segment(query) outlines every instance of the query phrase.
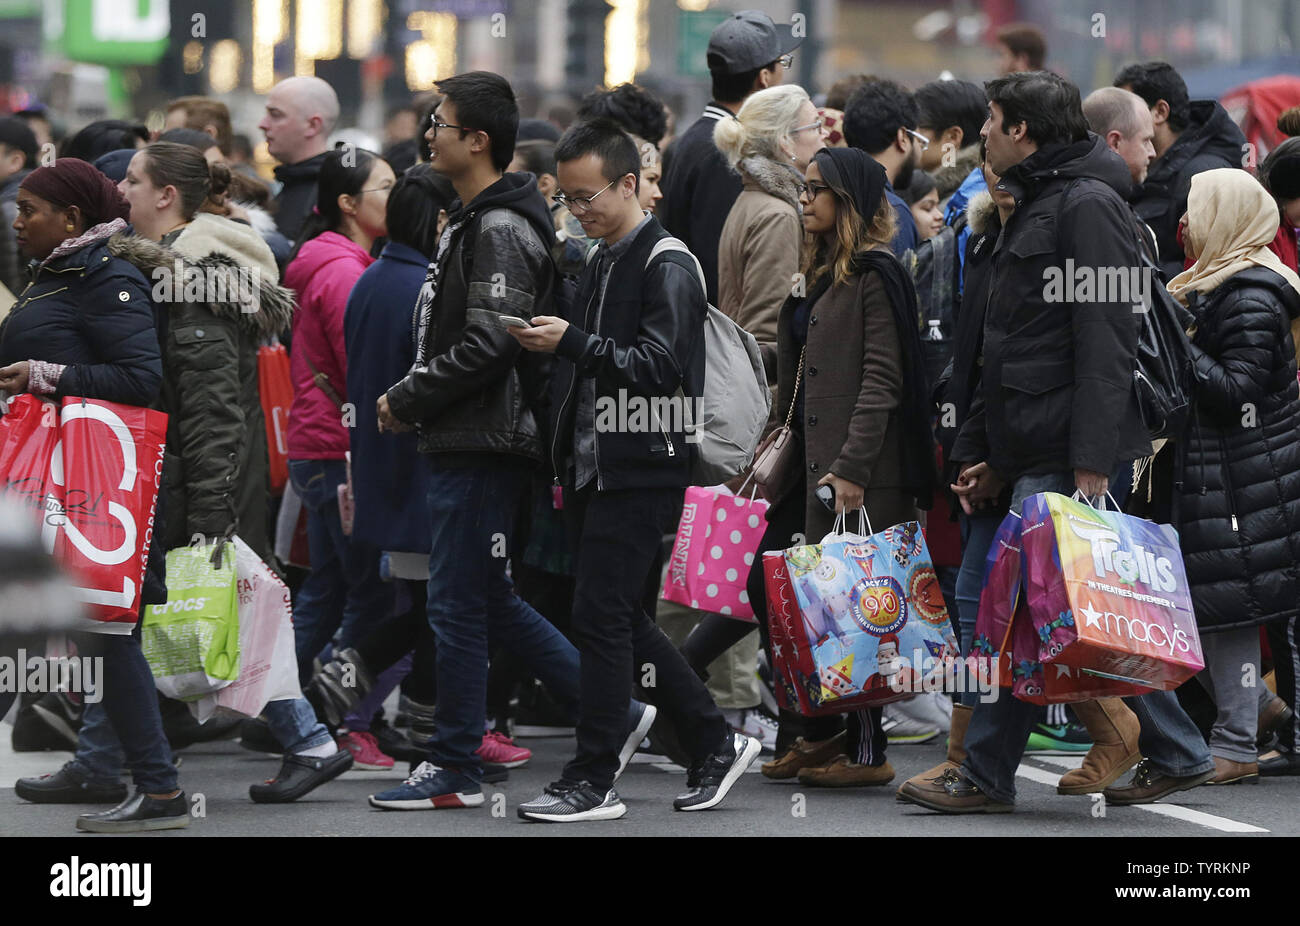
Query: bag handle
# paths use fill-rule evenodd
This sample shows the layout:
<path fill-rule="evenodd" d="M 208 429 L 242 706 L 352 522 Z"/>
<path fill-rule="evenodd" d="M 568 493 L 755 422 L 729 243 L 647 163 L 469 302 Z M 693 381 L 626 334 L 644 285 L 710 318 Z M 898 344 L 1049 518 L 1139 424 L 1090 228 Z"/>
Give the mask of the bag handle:
<path fill-rule="evenodd" d="M 1117 512 L 1121 512 L 1121 507 L 1115 500 L 1108 490 L 1101 496 L 1097 496 L 1098 503 L 1094 504 L 1088 496 L 1083 495 L 1082 491 L 1076 488 L 1071 498 L 1072 500 L 1081 501 L 1096 510 L 1103 511 L 1107 510 L 1105 502 L 1108 498 L 1113 507 L 1111 510 Z"/>
<path fill-rule="evenodd" d="M 304 358 L 313 377 L 314 385 L 327 395 L 339 411 L 342 411 L 344 403 L 338 393 L 333 387 L 327 374 L 319 372 L 304 349 Z"/>
<path fill-rule="evenodd" d="M 842 510 L 837 512 L 832 530 L 827 536 L 847 534 L 847 511 Z M 864 506 L 860 506 L 856 511 L 860 516 L 859 533 L 861 533 L 861 528 L 865 524 L 867 530 L 865 536 L 873 536 L 875 532 L 870 523 L 868 515 Z"/>
<path fill-rule="evenodd" d="M 788 430 L 792 423 L 794 412 L 798 398 L 798 393 L 802 378 L 803 371 L 806 352 L 806 345 L 801 349 L 792 396 L 791 403 L 784 426 Z"/>

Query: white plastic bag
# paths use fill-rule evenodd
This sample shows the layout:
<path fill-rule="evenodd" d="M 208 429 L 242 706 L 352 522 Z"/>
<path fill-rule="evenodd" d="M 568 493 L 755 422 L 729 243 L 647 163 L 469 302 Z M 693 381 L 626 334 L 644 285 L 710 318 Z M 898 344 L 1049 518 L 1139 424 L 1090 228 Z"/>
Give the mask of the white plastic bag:
<path fill-rule="evenodd" d="M 241 672 L 236 680 L 210 697 L 194 703 L 192 708 L 202 724 L 219 705 L 249 716 L 257 716 L 269 701 L 301 698 L 292 621 L 292 607 L 288 588 L 241 538 L 236 536 L 233 541 L 235 545 L 241 664 Z"/>

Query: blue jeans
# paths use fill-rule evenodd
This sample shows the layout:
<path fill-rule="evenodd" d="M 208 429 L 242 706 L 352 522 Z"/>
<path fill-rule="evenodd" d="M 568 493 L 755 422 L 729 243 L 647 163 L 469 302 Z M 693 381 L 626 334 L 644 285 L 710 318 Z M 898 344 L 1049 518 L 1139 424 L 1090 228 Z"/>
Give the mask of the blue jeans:
<path fill-rule="evenodd" d="M 80 777 L 97 784 L 110 784 L 118 782 L 125 760 L 121 744 L 101 703 L 86 703 L 75 756 L 69 764 Z M 331 738 L 326 727 L 318 722 L 312 706 L 305 699 L 273 701 L 266 705 L 264 714 L 272 733 L 288 753 L 300 752 L 329 742 Z"/>
<path fill-rule="evenodd" d="M 434 468 L 430 479 L 427 506 L 432 530 L 427 615 L 436 637 L 437 699 L 435 714 L 436 732 L 428 743 L 430 761 L 477 779 L 482 774 L 478 751 L 485 733 L 489 635 L 514 653 L 564 707 L 576 710 L 579 698 L 580 666 L 577 649 L 549 622 L 516 595 L 506 572 L 507 556 L 511 550 L 515 517 L 529 491 L 529 469 L 504 457 L 499 464 L 459 468 Z"/>
<path fill-rule="evenodd" d="M 1002 691 L 996 701 L 976 705 L 965 739 L 967 757 L 961 771 L 994 801 L 1012 803 L 1015 796 L 1015 777 L 1030 731 L 1038 716 L 1039 706 L 1010 696 L 1009 691 Z M 1208 770 L 1213 766 L 1209 750 L 1196 727 L 1181 709 L 1173 692 L 1156 692 L 1142 696 L 1123 699 L 1137 715 L 1141 726 L 1139 744 L 1143 754 L 1157 771 L 1179 777 Z M 1012 510 L 1019 510 L 1024 499 L 1039 492 L 1058 492 L 1069 495 L 1074 491 L 1073 473 L 1026 475 L 1017 480 L 1013 488 Z"/>
<path fill-rule="evenodd" d="M 1002 516 L 985 514 L 967 515 L 963 512 L 959 517 L 963 537 L 962 560 L 957 578 L 955 595 L 957 607 L 961 653 L 969 656 L 973 639 L 985 574 L 985 565 L 994 535 L 1002 520 Z M 958 695 L 958 703 L 973 707 L 978 701 L 981 693 L 968 676 L 965 690 Z"/>
<path fill-rule="evenodd" d="M 289 460 L 289 477 L 307 512 L 308 539 L 312 569 L 295 599 L 293 618 L 300 684 L 306 685 L 311 676 L 312 662 L 338 630 L 340 646 L 349 646 L 363 635 L 367 624 L 385 617 L 392 611 L 392 589 L 379 578 L 379 550 L 344 535 L 338 507 L 337 487 L 347 481 L 344 460 Z"/>
<path fill-rule="evenodd" d="M 266 704 L 263 713 L 272 734 L 284 749 L 286 755 L 297 753 L 328 743 L 332 739 L 326 727 L 318 721 L 314 709 L 304 698 L 271 701 Z"/>

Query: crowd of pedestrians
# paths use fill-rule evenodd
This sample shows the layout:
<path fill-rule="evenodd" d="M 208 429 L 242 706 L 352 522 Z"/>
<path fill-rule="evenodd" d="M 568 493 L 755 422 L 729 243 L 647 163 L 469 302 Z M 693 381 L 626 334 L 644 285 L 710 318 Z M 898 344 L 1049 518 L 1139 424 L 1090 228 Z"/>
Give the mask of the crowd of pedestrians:
<path fill-rule="evenodd" d="M 104 701 L 86 704 L 68 692 L 25 697 L 15 710 L 14 748 L 75 750 L 61 769 L 14 785 L 27 802 L 113 804 L 76 822 L 100 833 L 181 827 L 190 821 L 173 755 L 190 742 L 238 732 L 245 747 L 283 756 L 278 774 L 248 791 L 254 802 L 289 803 L 349 770 L 410 765 L 410 778 L 368 798 L 383 811 L 470 808 L 532 753 L 514 741 L 531 725 L 574 735 L 573 756 L 517 815 L 548 823 L 616 819 L 628 812 L 614 787 L 638 748 L 666 753 L 687 770 L 676 811 L 717 807 L 763 752 L 762 776 L 818 787 L 881 787 L 896 778 L 886 751 L 948 734 L 946 761 L 900 784 L 897 799 L 948 814 L 1012 810 L 1018 761 L 1026 749 L 1083 755 L 1058 790 L 1141 804 L 1193 787 L 1299 774 L 1296 619 L 1300 612 L 1300 406 L 1294 333 L 1299 322 L 1300 139 L 1289 138 L 1254 165 L 1240 130 L 1217 101 L 1191 101 L 1178 71 L 1163 62 L 1135 63 L 1089 94 L 1047 69 L 1041 34 L 1021 25 L 998 32 L 999 78 L 933 81 L 913 91 L 884 76 L 846 75 L 820 94 L 786 81 L 800 39 L 762 13 L 745 10 L 717 26 L 707 48 L 713 98 L 698 119 L 672 138 L 668 108 L 633 83 L 587 95 L 567 128 L 522 116 L 507 77 L 475 70 L 439 81 L 435 97 L 392 112 L 387 148 L 333 147 L 342 108 L 325 80 L 293 76 L 271 90 L 258 126 L 277 165 L 271 185 L 258 176 L 222 102 L 198 96 L 172 100 L 161 137 L 129 122 L 97 121 L 62 141 L 59 158 L 36 166 L 47 125 L 19 115 L 0 118 L 0 280 L 17 297 L 0 330 L 0 388 L 10 395 L 81 396 L 166 411 L 167 454 L 143 604 L 165 603 L 164 553 L 194 540 L 241 538 L 290 582 L 300 698 L 271 701 L 258 719 L 196 721 L 181 703 L 157 696 L 139 634 L 74 634 L 77 652 L 105 657 Z M 875 531 L 922 518 L 961 653 L 971 653 L 989 549 L 1003 516 L 1037 492 L 1080 492 L 1178 528 L 1206 669 L 1176 690 L 1041 708 L 1008 695 L 982 703 L 975 688 L 815 718 L 775 707 L 762 555 L 830 534 L 839 514 L 862 510 Z M 755 339 L 772 402 L 766 434 L 785 424 L 797 450 L 771 501 L 745 587 L 757 624 L 690 608 L 680 647 L 656 623 L 666 555 L 700 451 L 681 417 L 607 428 L 598 410 L 609 396 L 707 404 L 704 323 L 713 305 Z M 1148 271 L 1190 335 L 1192 410 L 1182 430 L 1153 441 L 1134 386 L 1141 322 L 1127 293 L 1053 300 L 1043 281 L 1059 267 Z M 287 345 L 292 395 L 286 434 L 287 492 L 304 513 L 308 568 L 294 566 L 275 542 L 277 511 L 258 371 L 259 347 Z M 202 277 L 258 280 L 253 307 L 230 296 L 158 298 L 156 270 L 193 267 Z M 745 681 L 733 704 L 721 672 Z M 400 688 L 396 717 L 382 706 Z"/>

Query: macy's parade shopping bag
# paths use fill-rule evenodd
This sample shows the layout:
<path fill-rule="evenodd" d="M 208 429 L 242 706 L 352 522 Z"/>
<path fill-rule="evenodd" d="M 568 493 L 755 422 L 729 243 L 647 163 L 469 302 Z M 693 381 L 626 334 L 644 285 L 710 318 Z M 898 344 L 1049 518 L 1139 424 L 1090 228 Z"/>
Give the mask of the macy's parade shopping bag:
<path fill-rule="evenodd" d="M 746 588 L 749 572 L 767 526 L 765 518 L 769 502 L 731 494 L 718 488 L 693 486 L 686 488 L 682 511 L 661 596 L 665 600 L 757 624 Z"/>
<path fill-rule="evenodd" d="M 1026 499 L 1022 507 L 1023 529 L 1022 554 L 1025 595 L 1037 639 L 1038 657 L 1045 665 L 1070 667 L 1094 677 L 1171 691 L 1205 666 L 1176 532 L 1169 525 L 1159 525 L 1117 511 L 1100 509 L 1056 493 L 1042 493 Z"/>
<path fill-rule="evenodd" d="M 763 553 L 763 563 L 775 691 L 779 707 L 808 716 L 837 713 L 841 710 L 834 706 L 821 707 L 820 684 L 810 650 L 806 645 L 799 645 L 803 635 L 796 630 L 802 620 L 790 581 L 784 551 Z"/>
<path fill-rule="evenodd" d="M 796 643 L 809 650 L 816 672 L 816 706 L 834 705 L 839 712 L 909 698 L 942 680 L 945 661 L 957 657 L 959 650 L 920 525 L 912 520 L 878 532 L 859 535 L 832 532 L 819 544 L 787 549 L 785 557 L 800 616 L 793 629 Z M 836 521 L 837 529 L 843 522 L 843 514 Z"/>
<path fill-rule="evenodd" d="M 195 700 L 231 684 L 240 674 L 239 625 L 236 597 L 236 577 L 233 547 L 226 541 L 219 565 L 214 562 L 215 546 L 197 545 L 169 550 L 166 555 L 166 580 L 169 600 L 164 604 L 145 606 L 141 631 L 141 647 L 152 671 L 157 689 L 165 696 L 180 700 Z"/>

